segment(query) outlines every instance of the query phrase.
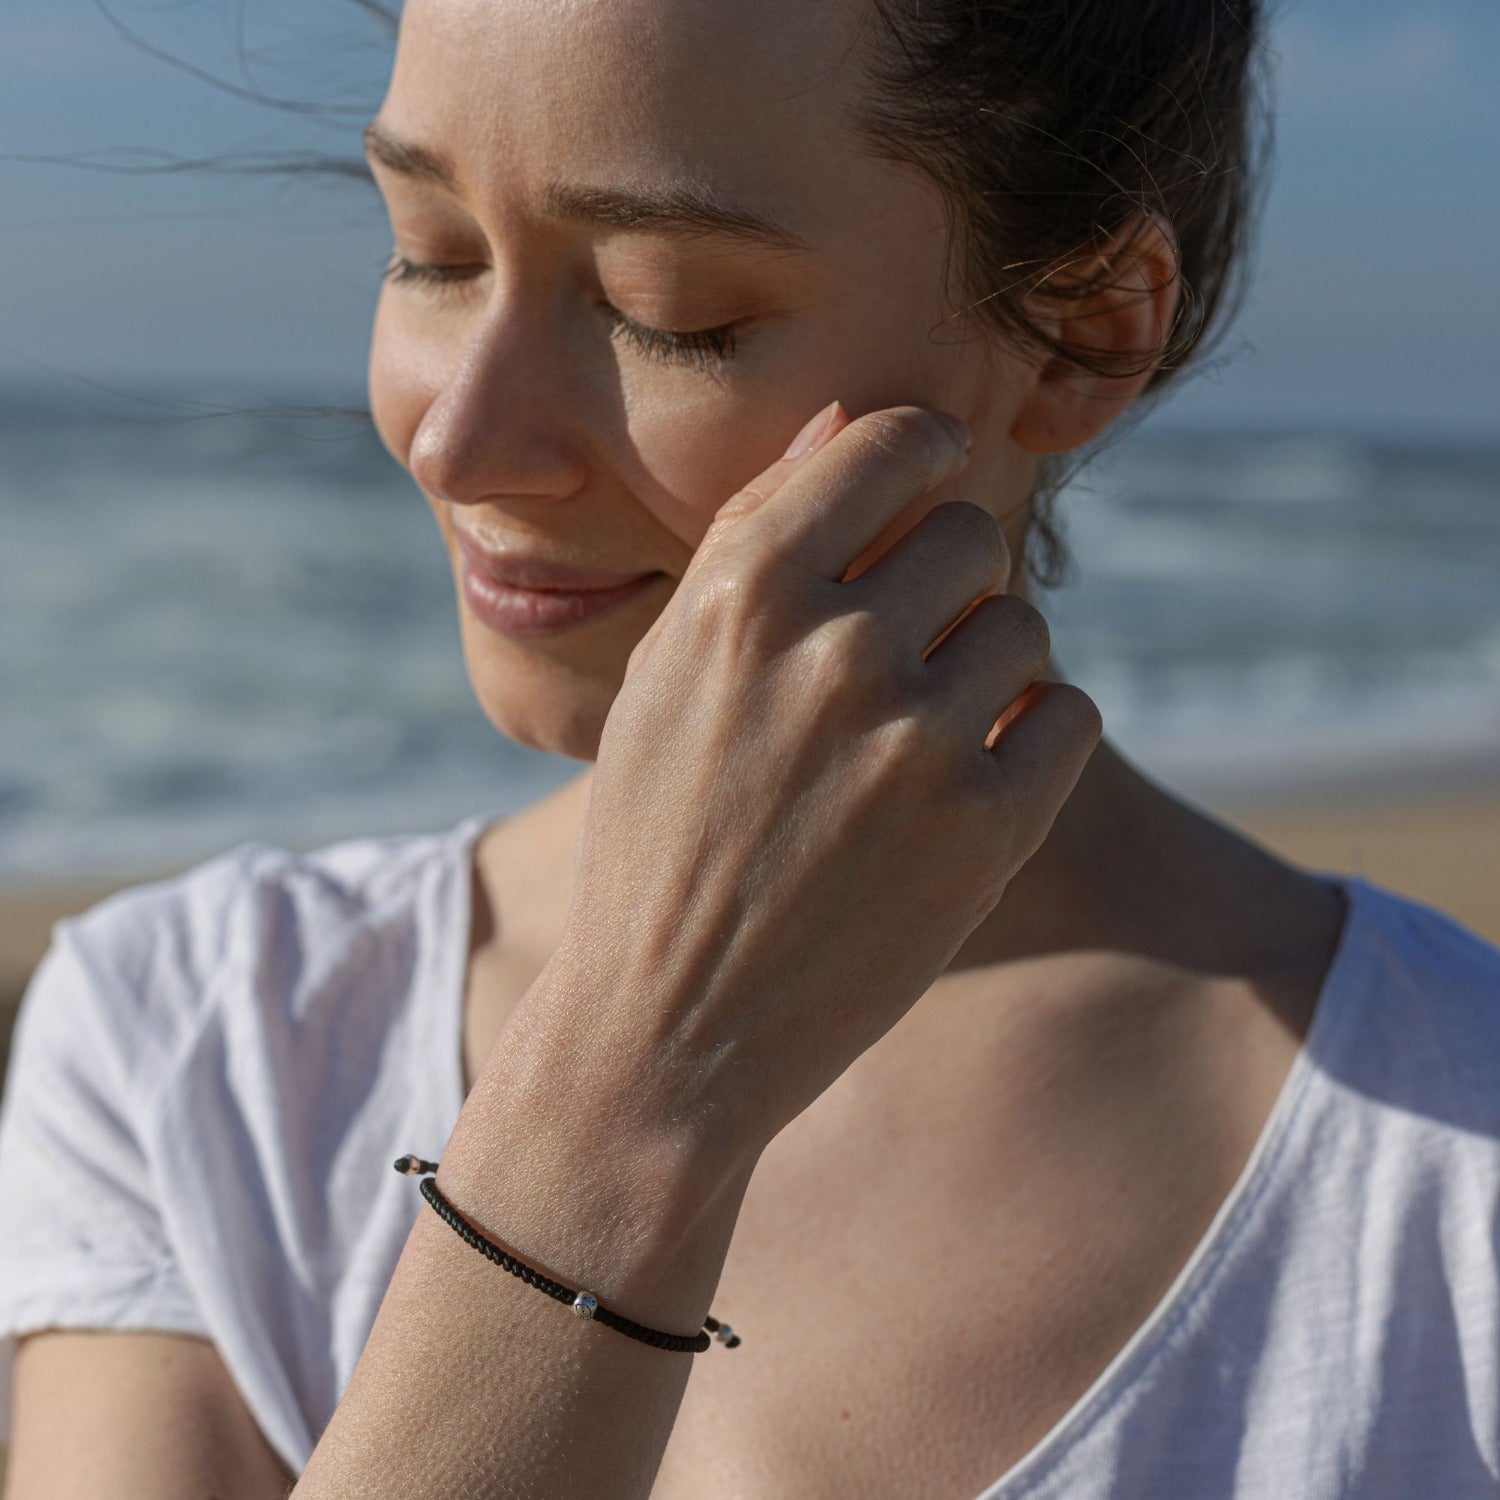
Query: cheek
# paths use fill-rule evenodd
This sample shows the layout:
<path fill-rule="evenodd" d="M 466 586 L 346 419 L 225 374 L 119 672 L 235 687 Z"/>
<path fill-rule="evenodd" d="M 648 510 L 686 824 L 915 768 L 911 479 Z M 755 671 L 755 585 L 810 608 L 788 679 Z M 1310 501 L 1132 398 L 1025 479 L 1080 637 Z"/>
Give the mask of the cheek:
<path fill-rule="evenodd" d="M 698 380 L 705 389 L 689 394 L 685 380 L 676 395 L 666 391 L 632 400 L 627 421 L 632 462 L 638 470 L 629 482 L 662 524 L 691 547 L 697 548 L 719 508 L 740 488 L 766 468 L 787 445 L 779 408 Z"/>
<path fill-rule="evenodd" d="M 720 507 L 777 461 L 809 418 L 855 382 L 840 382 L 827 372 L 790 363 L 788 377 L 773 384 L 733 387 L 698 376 L 647 395 L 643 387 L 628 403 L 628 426 L 631 461 L 635 469 L 627 481 L 664 525 L 696 549 Z"/>

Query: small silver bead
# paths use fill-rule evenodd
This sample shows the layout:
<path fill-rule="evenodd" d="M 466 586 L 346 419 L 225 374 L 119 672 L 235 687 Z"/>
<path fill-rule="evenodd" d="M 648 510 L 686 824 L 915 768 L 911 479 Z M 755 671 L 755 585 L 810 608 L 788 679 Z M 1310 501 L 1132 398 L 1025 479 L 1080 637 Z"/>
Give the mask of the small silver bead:
<path fill-rule="evenodd" d="M 576 1315 L 582 1318 L 589 1319 L 593 1318 L 598 1305 L 596 1298 L 584 1292 L 580 1292 L 576 1295 L 571 1307 Z"/>
<path fill-rule="evenodd" d="M 722 1343 L 726 1343 L 734 1336 L 732 1328 L 727 1324 L 721 1324 L 713 1336 L 718 1341 Z"/>

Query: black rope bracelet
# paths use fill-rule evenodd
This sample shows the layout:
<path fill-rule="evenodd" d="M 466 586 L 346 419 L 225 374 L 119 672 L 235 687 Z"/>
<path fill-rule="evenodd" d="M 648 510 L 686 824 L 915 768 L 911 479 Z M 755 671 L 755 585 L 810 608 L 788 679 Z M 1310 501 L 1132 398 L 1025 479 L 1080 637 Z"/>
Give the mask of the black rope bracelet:
<path fill-rule="evenodd" d="M 464 1218 L 437 1186 L 433 1175 L 440 1165 L 409 1154 L 395 1160 L 395 1170 L 410 1175 L 425 1174 L 419 1189 L 437 1213 L 465 1242 L 505 1270 L 554 1299 L 569 1304 L 577 1316 L 599 1322 L 631 1338 L 669 1352 L 702 1353 L 714 1339 L 731 1349 L 742 1342 L 729 1326 L 706 1315 L 702 1332 L 695 1335 L 678 1335 L 647 1328 L 602 1306 L 592 1294 L 568 1288 L 515 1258 L 486 1237 Z"/>

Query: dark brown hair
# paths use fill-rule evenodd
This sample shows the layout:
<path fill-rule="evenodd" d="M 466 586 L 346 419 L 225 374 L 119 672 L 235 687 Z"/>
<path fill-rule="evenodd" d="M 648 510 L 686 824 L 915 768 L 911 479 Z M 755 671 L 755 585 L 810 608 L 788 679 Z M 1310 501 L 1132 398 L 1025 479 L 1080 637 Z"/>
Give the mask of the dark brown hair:
<path fill-rule="evenodd" d="M 920 167 L 944 190 L 950 221 L 950 270 L 965 316 L 978 315 L 990 329 L 1026 346 L 1064 355 L 1085 368 L 1116 376 L 1155 368 L 1146 389 L 1154 394 L 1219 334 L 1242 296 L 1247 246 L 1260 196 L 1271 127 L 1260 88 L 1259 0 L 871 0 L 876 23 L 857 125 L 876 154 Z M 1098 250 L 1149 213 L 1166 223 L 1175 239 L 1180 305 L 1164 346 L 1104 360 L 1040 326 L 1033 312 L 1039 295 L 1058 305 L 1106 286 L 1109 268 L 1098 269 Z M 1053 512 L 1056 492 L 1077 467 L 1044 460 L 1021 564 L 1045 588 L 1061 583 L 1071 563 Z"/>

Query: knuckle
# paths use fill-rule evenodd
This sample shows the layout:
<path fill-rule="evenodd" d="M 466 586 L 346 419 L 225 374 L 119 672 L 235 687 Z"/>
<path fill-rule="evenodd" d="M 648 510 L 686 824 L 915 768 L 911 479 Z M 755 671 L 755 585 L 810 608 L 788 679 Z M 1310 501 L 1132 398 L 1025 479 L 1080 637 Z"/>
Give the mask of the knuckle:
<path fill-rule="evenodd" d="M 990 549 L 988 557 L 994 576 L 1002 585 L 1008 581 L 1012 568 L 1011 550 L 1002 525 L 998 519 L 986 511 L 984 513 L 989 524 L 985 529 L 985 545 Z"/>
<path fill-rule="evenodd" d="M 816 595 L 808 592 L 805 581 L 784 566 L 777 553 L 756 543 L 734 540 L 726 543 L 681 581 L 669 609 L 669 627 L 683 639 L 726 660 L 739 660 L 748 655 L 761 660 L 771 659 L 795 647 L 824 617 Z"/>
<path fill-rule="evenodd" d="M 916 406 L 899 406 L 879 410 L 860 417 L 851 426 L 859 432 L 861 441 L 880 454 L 889 462 L 901 465 L 916 480 L 926 480 L 938 469 L 952 440 L 935 414 Z"/>
<path fill-rule="evenodd" d="M 1095 746 L 1102 737 L 1103 727 L 1102 715 L 1096 703 L 1087 693 L 1073 684 L 1059 683 L 1050 685 L 1060 704 L 1066 711 L 1080 740 Z"/>
<path fill-rule="evenodd" d="M 720 568 L 705 570 L 685 593 L 682 603 L 684 617 L 696 623 L 705 624 L 717 619 L 739 614 L 748 608 L 749 581 L 743 571 Z"/>
<path fill-rule="evenodd" d="M 940 783 L 946 796 L 951 786 L 954 759 L 947 753 L 948 747 L 940 734 L 935 734 L 932 719 L 918 712 L 904 711 L 887 714 L 869 740 L 872 760 L 881 768 L 898 776 L 909 789 L 914 788 L 913 777 L 929 776 L 936 783 Z"/>
<path fill-rule="evenodd" d="M 770 482 L 763 476 L 758 476 L 740 489 L 719 507 L 710 523 L 711 527 L 722 525 L 726 526 L 761 508 L 773 490 Z"/>
<path fill-rule="evenodd" d="M 916 673 L 902 676 L 885 627 L 872 611 L 853 611 L 834 616 L 806 634 L 799 646 L 802 683 L 815 701 L 867 726 L 882 721 L 904 700 L 904 695 L 916 687 Z"/>
<path fill-rule="evenodd" d="M 836 616 L 814 634 L 827 655 L 828 664 L 844 692 L 862 701 L 888 690 L 890 682 L 890 651 L 884 628 L 874 614 L 868 611 L 853 611 Z"/>
<path fill-rule="evenodd" d="M 797 675 L 801 689 L 815 706 L 815 713 L 823 713 L 833 706 L 842 706 L 846 695 L 849 679 L 845 656 L 837 640 L 822 630 L 813 632 L 799 643 L 795 654 Z"/>
<path fill-rule="evenodd" d="M 1003 610 L 1007 617 L 1007 626 L 1019 650 L 1028 662 L 1035 662 L 1039 671 L 1050 657 L 1051 649 L 1050 629 L 1044 616 L 1028 601 L 1016 595 L 1007 594 L 994 597 L 1003 602 L 996 606 Z"/>
<path fill-rule="evenodd" d="M 1000 523 L 991 513 L 973 502 L 957 499 L 944 502 L 933 509 L 931 516 L 944 518 L 940 523 L 950 526 L 971 547 L 979 550 L 988 556 L 997 575 L 1006 572 L 1009 566 L 1009 549 Z"/>
<path fill-rule="evenodd" d="M 701 570 L 691 583 L 679 589 L 680 598 L 675 604 L 674 627 L 682 632 L 688 640 L 701 643 L 720 641 L 736 649 L 745 644 L 761 613 L 758 602 L 764 593 L 755 574 L 737 568 L 714 567 Z"/>
<path fill-rule="evenodd" d="M 1051 651 L 1050 630 L 1044 617 L 1027 601 L 1015 595 L 999 593 L 986 595 L 974 606 L 971 618 L 989 640 L 1027 671 L 1028 677 L 1036 677 L 1047 666 Z"/>

